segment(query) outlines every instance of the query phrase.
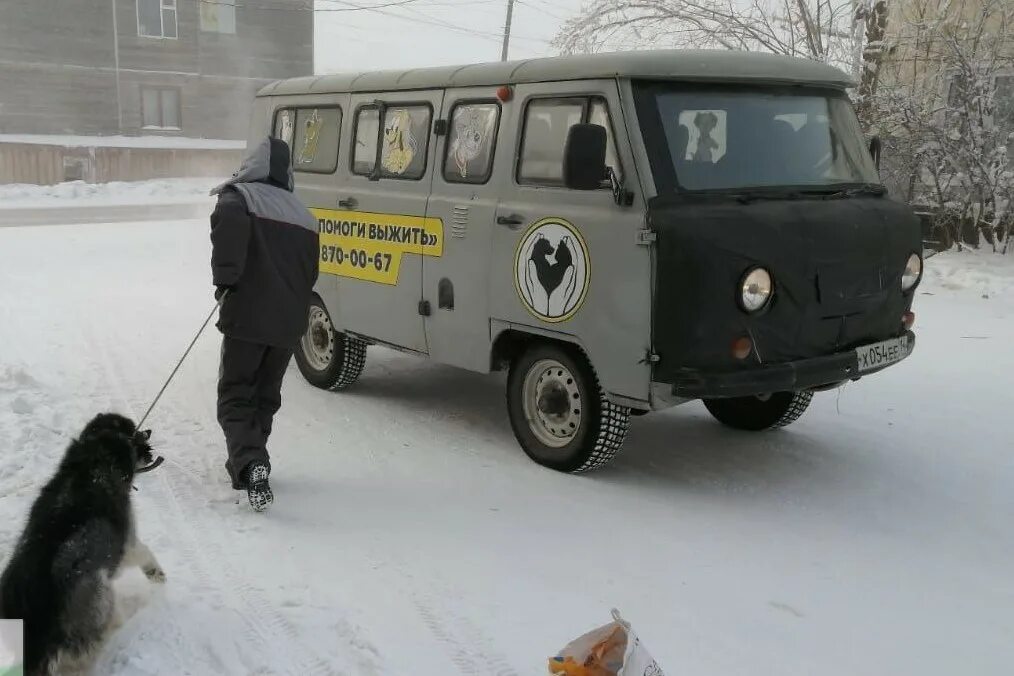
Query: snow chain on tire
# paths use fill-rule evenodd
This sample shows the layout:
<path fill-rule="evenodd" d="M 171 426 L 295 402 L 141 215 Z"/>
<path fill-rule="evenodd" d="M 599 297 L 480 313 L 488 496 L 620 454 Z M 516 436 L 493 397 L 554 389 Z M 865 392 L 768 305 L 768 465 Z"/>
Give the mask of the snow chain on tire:
<path fill-rule="evenodd" d="M 798 420 L 805 412 L 808 408 L 813 398 L 813 393 L 809 391 L 796 391 L 794 395 L 789 407 L 779 420 L 772 425 L 770 429 L 775 429 L 784 427 Z"/>
<path fill-rule="evenodd" d="M 547 342 L 532 345 L 513 360 L 507 383 L 508 412 L 514 434 L 525 453 L 535 462 L 551 469 L 567 473 L 584 473 L 601 467 L 611 462 L 625 443 L 630 424 L 630 410 L 610 400 L 604 391 L 596 373 L 584 352 L 575 346 Z M 581 399 L 569 412 L 535 408 L 542 396 L 555 396 L 563 392 L 568 398 Z M 555 420 L 547 419 L 544 414 L 554 416 Z M 581 417 L 578 421 L 573 418 L 571 413 Z M 546 391 L 540 391 L 544 383 Z"/>
<path fill-rule="evenodd" d="M 333 392 L 341 391 L 350 387 L 359 379 L 365 366 L 367 345 L 363 340 L 345 335 L 340 337 L 343 343 L 343 360 L 342 367 L 334 383 L 328 389 Z"/>
<path fill-rule="evenodd" d="M 583 473 L 603 466 L 612 461 L 623 445 L 629 430 L 630 422 L 629 410 L 608 401 L 600 391 L 602 406 L 600 427 L 592 455 L 582 466 L 573 473 Z"/>

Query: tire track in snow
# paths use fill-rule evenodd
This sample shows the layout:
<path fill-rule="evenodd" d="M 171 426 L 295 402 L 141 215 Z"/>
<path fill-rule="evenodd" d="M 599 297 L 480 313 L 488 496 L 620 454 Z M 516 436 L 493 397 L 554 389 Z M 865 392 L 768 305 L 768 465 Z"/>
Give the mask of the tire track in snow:
<path fill-rule="evenodd" d="M 221 572 L 219 577 L 227 585 L 231 584 L 235 590 L 236 605 L 245 607 L 244 616 L 252 618 L 256 631 L 268 641 L 272 637 L 285 637 L 278 649 L 285 657 L 285 663 L 299 665 L 295 673 L 300 675 L 323 676 L 340 673 L 332 666 L 329 657 L 310 647 L 300 637 L 300 630 L 255 588 L 231 562 L 233 558 L 223 554 L 220 545 L 213 539 L 201 545 Z M 339 638 L 355 655 L 357 661 L 355 676 L 367 676 L 379 673 L 376 649 L 350 626 L 341 631 L 346 635 Z M 203 490 L 218 486 L 201 480 L 191 470 L 183 473 L 170 473 L 166 475 L 173 497 L 185 504 L 196 504 L 199 499 L 193 493 L 193 485 Z M 198 530 L 202 532 L 211 532 L 216 528 L 234 532 L 242 527 L 234 528 L 218 519 L 213 523 L 205 516 L 206 510 L 198 510 L 189 517 L 202 522 Z M 174 404 L 167 404 L 165 408 L 178 414 L 181 419 L 186 416 L 186 412 Z M 237 515 L 228 515 L 229 522 L 238 522 Z M 257 514 L 242 515 L 255 518 Z"/>
<path fill-rule="evenodd" d="M 221 522 L 210 523 L 202 510 L 186 510 L 183 505 L 196 505 L 198 501 L 187 480 L 176 469 L 191 476 L 189 480 L 206 489 L 210 485 L 200 481 L 185 467 L 174 468 L 175 463 L 167 463 L 158 473 L 159 481 L 156 485 L 158 496 L 157 503 L 172 506 L 174 526 L 169 532 L 182 535 L 186 541 L 184 548 L 191 571 L 203 587 L 220 600 L 220 606 L 237 610 L 246 628 L 242 639 L 257 652 L 281 656 L 274 662 L 292 665 L 290 673 L 299 676 L 330 676 L 337 674 L 326 655 L 306 645 L 299 637 L 299 630 L 250 584 L 245 581 L 245 576 L 232 565 L 213 538 L 203 538 L 199 533 L 212 532 L 223 527 Z M 357 676 L 380 673 L 375 662 L 376 650 L 360 636 L 354 635 L 342 639 L 357 654 Z M 117 367 L 110 359 L 104 345 L 93 337 L 91 341 L 95 346 L 107 378 L 115 388 L 115 394 L 127 409 L 131 409 L 126 387 Z M 188 412 L 164 398 L 161 407 L 176 413 L 179 420 L 188 417 Z M 208 570 L 220 571 L 217 575 Z"/>
<path fill-rule="evenodd" d="M 209 561 L 204 557 L 205 547 L 188 519 L 169 478 L 169 467 L 164 467 L 156 475 L 157 480 L 146 485 L 145 489 L 154 493 L 152 501 L 164 508 L 155 512 L 159 515 L 160 525 L 167 538 L 172 537 L 178 560 L 183 562 L 186 567 L 184 576 L 210 597 L 212 607 L 231 608 L 221 591 L 223 587 L 220 580 L 215 580 L 209 572 Z M 119 400 L 128 412 L 133 410 L 126 387 L 117 367 L 113 363 L 104 344 L 95 337 L 93 326 L 86 324 L 89 340 L 99 358 L 103 373 L 115 399 Z M 263 637 L 251 628 L 241 634 L 240 638 L 254 654 L 263 649 Z M 128 635 L 126 645 L 117 653 L 130 655 L 130 650 L 137 642 L 143 632 L 137 631 Z M 103 664 L 104 669 L 95 669 L 94 674 L 108 674 L 113 664 Z M 182 572 L 169 571 L 167 584 L 172 584 L 174 578 Z M 138 524 L 138 530 L 142 535 L 146 530 L 143 524 Z M 115 660 L 117 654 L 112 654 L 105 661 Z M 238 613 L 246 625 L 248 620 Z M 171 524 L 165 521 L 166 515 L 171 520 Z"/>
<path fill-rule="evenodd" d="M 401 581 L 401 591 L 411 602 L 423 623 L 441 646 L 448 658 L 462 674 L 469 676 L 520 676 L 511 664 L 496 648 L 494 643 L 484 631 L 470 619 L 448 609 L 442 600 L 452 596 L 451 586 L 434 571 L 424 580 L 419 580 L 418 575 L 406 562 L 394 554 L 381 556 L 371 551 L 367 556 L 375 569 L 390 567 L 395 569 L 389 578 Z"/>
<path fill-rule="evenodd" d="M 293 665 L 290 672 L 296 676 L 329 676 L 335 673 L 324 657 L 305 647 L 295 653 L 290 647 L 299 633 L 266 601 L 259 596 L 248 584 L 241 583 L 236 587 L 235 580 L 244 580 L 243 575 L 237 574 L 210 538 L 201 538 L 198 532 L 213 532 L 213 528 L 195 528 L 192 522 L 202 520 L 199 510 L 185 511 L 181 503 L 195 505 L 195 498 L 186 483 L 177 479 L 170 467 L 164 467 L 158 474 L 159 481 L 155 484 L 156 502 L 172 509 L 174 528 L 166 531 L 184 539 L 183 552 L 192 576 L 215 597 L 221 600 L 220 607 L 244 609 L 238 613 L 245 627 L 242 638 L 252 649 L 253 654 L 262 653 L 282 656 L 277 662 Z M 100 359 L 105 375 L 114 395 L 127 410 L 132 410 L 128 390 L 117 367 L 110 358 L 104 344 L 95 338 L 93 326 L 87 325 L 91 343 Z M 221 571 L 217 576 L 208 571 L 216 569 Z"/>

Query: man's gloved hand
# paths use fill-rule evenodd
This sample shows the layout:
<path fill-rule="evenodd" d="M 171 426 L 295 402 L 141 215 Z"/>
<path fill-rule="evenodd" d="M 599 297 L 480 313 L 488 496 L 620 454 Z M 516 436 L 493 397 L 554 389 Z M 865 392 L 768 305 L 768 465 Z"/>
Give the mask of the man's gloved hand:
<path fill-rule="evenodd" d="M 232 286 L 221 285 L 216 287 L 214 295 L 215 300 L 218 301 L 228 292 L 230 292 L 235 288 Z"/>

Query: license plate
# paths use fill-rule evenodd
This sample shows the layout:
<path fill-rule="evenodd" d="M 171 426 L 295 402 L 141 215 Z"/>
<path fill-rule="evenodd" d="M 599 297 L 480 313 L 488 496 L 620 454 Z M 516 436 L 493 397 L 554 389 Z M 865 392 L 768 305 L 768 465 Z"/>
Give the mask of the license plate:
<path fill-rule="evenodd" d="M 856 349 L 859 372 L 864 372 L 884 367 L 902 360 L 909 355 L 909 340 L 907 335 L 902 337 L 864 346 Z"/>

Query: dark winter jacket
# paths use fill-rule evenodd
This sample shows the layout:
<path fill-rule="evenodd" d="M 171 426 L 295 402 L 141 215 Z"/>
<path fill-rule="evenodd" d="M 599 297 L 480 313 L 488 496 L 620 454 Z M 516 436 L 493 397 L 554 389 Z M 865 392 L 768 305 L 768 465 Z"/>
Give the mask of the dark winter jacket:
<path fill-rule="evenodd" d="M 213 282 L 218 287 L 231 288 L 221 307 L 218 329 L 227 336 L 252 342 L 293 349 L 306 329 L 309 304 L 318 273 L 319 244 L 316 220 L 293 194 L 293 179 L 288 146 L 278 139 L 266 139 L 255 147 L 232 178 L 211 192 L 219 196 L 217 207 L 211 217 L 212 261 Z"/>

